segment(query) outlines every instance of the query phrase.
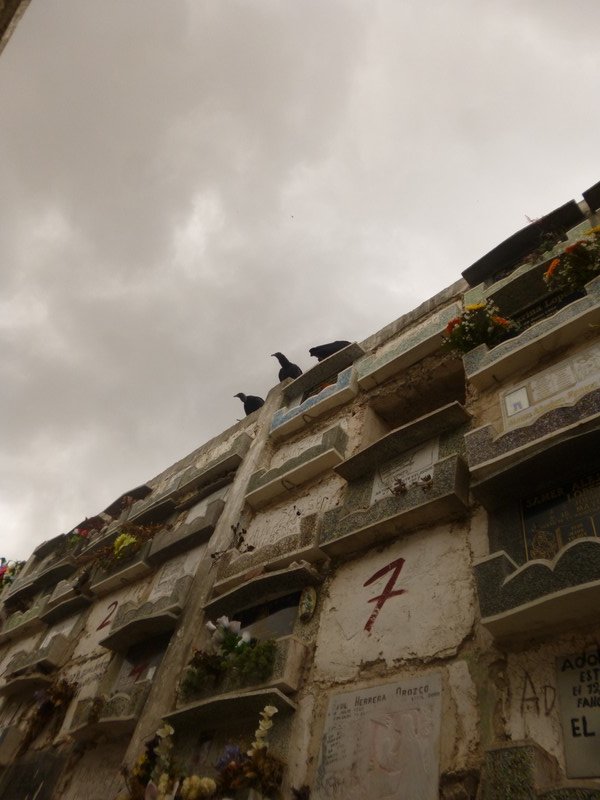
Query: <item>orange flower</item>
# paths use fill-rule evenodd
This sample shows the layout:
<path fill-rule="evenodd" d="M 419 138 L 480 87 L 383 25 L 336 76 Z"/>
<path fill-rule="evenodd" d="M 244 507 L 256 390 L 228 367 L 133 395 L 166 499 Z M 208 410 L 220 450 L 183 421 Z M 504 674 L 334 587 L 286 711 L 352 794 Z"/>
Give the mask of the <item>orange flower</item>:
<path fill-rule="evenodd" d="M 460 317 L 456 317 L 449 321 L 446 327 L 445 331 L 447 335 L 451 334 L 455 327 L 461 323 L 461 319 Z"/>
<path fill-rule="evenodd" d="M 567 253 L 571 253 L 575 250 L 581 246 L 585 246 L 588 242 L 585 240 L 578 240 L 578 241 L 569 246 L 565 248 L 564 252 Z"/>
<path fill-rule="evenodd" d="M 544 280 L 550 280 L 560 263 L 560 259 L 556 258 L 550 263 L 548 268 L 544 274 Z"/>
<path fill-rule="evenodd" d="M 497 315 L 492 317 L 492 321 L 497 324 L 504 327 L 508 327 L 510 324 L 509 320 L 506 319 L 500 316 L 497 316 Z"/>

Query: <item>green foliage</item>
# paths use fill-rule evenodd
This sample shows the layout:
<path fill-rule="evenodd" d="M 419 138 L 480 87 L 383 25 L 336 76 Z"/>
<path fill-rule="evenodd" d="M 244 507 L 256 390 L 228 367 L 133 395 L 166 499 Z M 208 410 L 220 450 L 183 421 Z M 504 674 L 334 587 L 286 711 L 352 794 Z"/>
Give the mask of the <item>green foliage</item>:
<path fill-rule="evenodd" d="M 218 685 L 222 680 L 225 674 L 224 659 L 220 654 L 212 653 L 205 651 L 195 650 L 187 669 L 181 682 L 179 691 L 182 697 L 187 698 L 201 693 L 207 689 Z"/>
<path fill-rule="evenodd" d="M 219 686 L 227 679 L 233 686 L 251 683 L 260 683 L 268 679 L 273 670 L 276 652 L 276 641 L 271 639 L 263 641 L 252 640 L 248 642 L 243 641 L 236 633 L 225 636 L 218 653 L 199 650 L 195 650 L 181 682 L 179 691 L 183 698 L 189 698 Z"/>
<path fill-rule="evenodd" d="M 272 673 L 274 665 L 276 652 L 276 642 L 272 639 L 261 641 L 253 641 L 241 644 L 233 655 L 231 670 L 239 676 L 241 682 L 248 683 L 259 683 L 267 680 Z"/>

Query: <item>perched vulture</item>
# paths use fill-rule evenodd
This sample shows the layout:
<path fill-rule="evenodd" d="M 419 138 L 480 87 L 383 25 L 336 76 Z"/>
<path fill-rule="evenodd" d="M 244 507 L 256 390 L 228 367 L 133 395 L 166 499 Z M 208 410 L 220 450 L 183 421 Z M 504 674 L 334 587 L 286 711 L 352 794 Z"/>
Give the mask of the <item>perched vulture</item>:
<path fill-rule="evenodd" d="M 317 358 L 319 362 L 323 360 L 349 345 L 350 341 L 338 340 L 333 342 L 317 346 L 310 348 L 309 353 L 312 356 Z"/>
<path fill-rule="evenodd" d="M 243 402 L 245 414 L 248 415 L 259 409 L 260 407 L 264 405 L 264 401 L 261 397 L 249 395 L 245 395 L 244 393 L 239 393 L 233 396 L 239 398 Z"/>
<path fill-rule="evenodd" d="M 271 355 L 277 358 L 281 367 L 278 374 L 279 381 L 283 381 L 287 378 L 295 379 L 302 375 L 302 371 L 298 365 L 291 363 L 281 352 L 277 352 Z"/>

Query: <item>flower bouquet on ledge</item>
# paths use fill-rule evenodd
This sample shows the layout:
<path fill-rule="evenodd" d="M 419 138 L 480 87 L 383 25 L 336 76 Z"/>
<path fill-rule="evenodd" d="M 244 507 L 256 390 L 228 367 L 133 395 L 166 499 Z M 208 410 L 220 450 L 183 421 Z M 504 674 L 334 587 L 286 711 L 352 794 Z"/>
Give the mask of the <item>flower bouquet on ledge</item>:
<path fill-rule="evenodd" d="M 222 616 L 215 623 L 207 622 L 207 628 L 212 632 L 212 648 L 208 650 L 195 649 L 180 685 L 179 692 L 182 698 L 187 699 L 201 694 L 208 689 L 213 689 L 226 682 L 235 686 L 262 683 L 271 676 L 275 662 L 276 644 L 275 639 L 259 640 L 251 638 L 247 632 L 241 633 L 241 622 Z"/>
<path fill-rule="evenodd" d="M 588 231 L 583 238 L 566 247 L 561 255 L 552 260 L 543 277 L 549 290 L 564 289 L 580 292 L 587 283 L 600 274 L 600 225 Z"/>
<path fill-rule="evenodd" d="M 125 766 L 121 770 L 126 786 L 126 792 L 120 794 L 118 800 L 199 800 L 204 797 L 219 800 L 273 800 L 278 794 L 286 763 L 268 751 L 268 734 L 273 725 L 272 717 L 279 711 L 276 707 L 267 705 L 260 714 L 259 723 L 250 749 L 245 752 L 237 745 L 228 744 L 212 769 L 214 777 L 185 774 L 175 760 L 174 729 L 164 722 L 152 739 L 147 742 L 143 752 L 131 769 Z"/>
<path fill-rule="evenodd" d="M 499 310 L 493 302 L 489 300 L 488 301 L 467 305 L 461 315 L 450 320 L 445 329 L 443 338 L 447 349 L 465 353 L 482 344 L 493 347 L 517 332 L 519 328 L 517 323 L 500 315 Z"/>

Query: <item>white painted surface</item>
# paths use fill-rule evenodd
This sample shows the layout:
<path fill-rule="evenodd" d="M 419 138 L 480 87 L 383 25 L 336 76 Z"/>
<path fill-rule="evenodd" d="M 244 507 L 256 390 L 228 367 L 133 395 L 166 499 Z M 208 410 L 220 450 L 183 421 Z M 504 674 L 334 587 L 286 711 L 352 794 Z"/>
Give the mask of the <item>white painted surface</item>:
<path fill-rule="evenodd" d="M 470 553 L 464 529 L 441 526 L 430 530 L 409 535 L 380 552 L 373 550 L 339 568 L 329 586 L 321 618 L 315 657 L 316 678 L 324 680 L 339 681 L 355 678 L 362 663 L 383 659 L 388 666 L 399 660 L 421 659 L 453 655 L 472 628 L 476 611 L 476 600 L 470 565 Z M 382 594 L 393 575 L 392 569 L 365 587 L 374 574 L 403 558 L 404 563 L 392 589 L 405 593 L 387 598 L 368 631 L 366 628 L 377 603 L 371 600 Z"/>

